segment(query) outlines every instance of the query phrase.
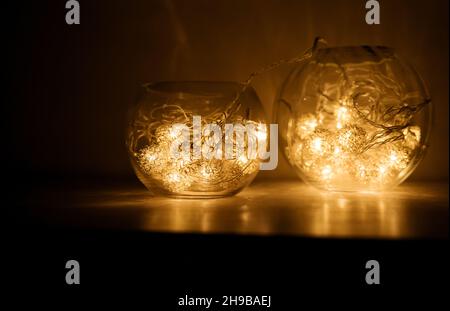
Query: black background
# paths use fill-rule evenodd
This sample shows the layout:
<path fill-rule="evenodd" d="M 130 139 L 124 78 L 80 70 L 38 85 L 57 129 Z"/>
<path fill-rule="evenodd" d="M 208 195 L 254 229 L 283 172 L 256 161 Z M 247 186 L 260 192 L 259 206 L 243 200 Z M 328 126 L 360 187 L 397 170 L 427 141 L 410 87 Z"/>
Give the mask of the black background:
<path fill-rule="evenodd" d="M 139 1 L 80 1 L 82 16 L 80 26 L 69 26 L 64 23 L 64 1 L 24 1 L 2 4 L 2 41 L 5 89 L 2 95 L 4 150 L 4 207 L 8 212 L 1 220 L 5 230 L 2 257 L 8 293 L 27 294 L 44 292 L 41 297 L 44 302 L 52 301 L 52 289 L 61 289 L 74 301 L 92 291 L 95 298 L 112 302 L 131 292 L 128 302 L 142 301 L 148 303 L 142 307 L 149 310 L 175 310 L 177 298 L 186 295 L 208 296 L 237 295 L 271 295 L 275 310 L 292 310 L 289 306 L 299 306 L 314 293 L 323 297 L 314 301 L 318 307 L 325 303 L 348 304 L 363 292 L 373 303 L 384 290 L 395 292 L 406 290 L 434 291 L 433 302 L 441 297 L 439 291 L 448 288 L 448 240 L 347 240 L 221 235 L 181 235 L 144 232 L 85 229 L 41 224 L 30 217 L 30 207 L 22 201 L 36 186 L 85 179 L 99 181 L 114 178 L 129 179 L 132 173 L 127 163 L 125 149 L 119 139 L 123 133 L 122 115 L 134 98 L 137 84 L 148 79 L 244 79 L 248 73 L 263 64 L 285 56 L 274 52 L 235 72 L 226 72 L 232 59 L 218 52 L 227 48 L 226 41 L 196 74 L 193 67 L 179 65 L 170 71 L 159 59 L 165 59 L 171 43 L 166 24 L 161 22 L 164 3 Z M 424 6 L 433 8 L 423 12 L 426 22 L 418 15 L 413 23 L 433 34 L 428 36 L 400 34 L 406 40 L 403 45 L 413 44 L 417 37 L 427 38 L 436 44 L 426 46 L 424 59 L 436 59 L 440 67 L 417 59 L 429 79 L 439 70 L 441 79 L 435 79 L 433 87 L 439 99 L 439 129 L 435 145 L 440 146 L 418 171 L 415 178 L 448 180 L 448 1 L 417 2 L 393 1 L 399 9 L 409 3 L 414 9 L 405 9 L 406 18 Z M 245 9 L 250 16 L 254 7 L 271 5 L 262 0 L 241 4 L 237 1 L 217 3 L 218 24 L 228 22 L 228 17 L 239 21 L 228 38 L 243 40 L 236 32 L 246 19 Z M 81 284 L 78 288 L 65 284 L 65 261 L 76 258 L 81 264 Z M 365 285 L 365 262 L 372 258 L 381 263 L 381 286 Z M 205 14 L 204 5 L 210 9 L 215 6 L 204 1 L 179 2 L 187 16 L 190 11 L 198 12 L 198 19 Z M 328 21 L 334 7 L 326 0 L 315 5 L 308 1 L 309 8 L 320 7 L 325 12 L 323 19 Z M 315 32 L 308 29 L 304 45 L 291 46 L 288 57 L 307 47 Z M 347 37 L 339 33 L 337 43 L 356 44 L 362 40 L 361 34 Z M 342 1 L 343 12 L 354 12 L 353 6 L 362 7 L 364 1 Z M 397 39 L 391 36 L 384 40 L 377 32 L 368 37 L 369 43 L 383 41 L 393 45 Z M 142 25 L 150 19 L 152 40 L 145 41 Z M 244 59 L 261 48 L 255 41 L 253 49 L 237 53 Z M 328 293 L 344 290 L 339 299 L 327 300 Z M 130 60 L 135 58 L 147 60 L 142 69 Z M 205 52 L 209 44 L 202 45 L 202 36 L 194 40 Z M 352 34 L 362 33 L 364 25 L 357 25 Z M 408 302 L 423 298 L 419 295 L 409 295 Z M 283 6 L 295 5 L 295 1 L 280 1 Z M 282 21 L 282 10 L 271 14 Z M 202 51 L 194 60 L 205 57 Z M 210 69 L 222 60 L 217 70 Z M 194 30 L 204 26 L 193 23 Z M 126 41 L 115 41 L 116 35 Z M 99 294 L 105 288 L 106 296 Z M 229 13 L 220 15 L 221 9 Z M 286 169 L 278 175 L 284 177 Z"/>

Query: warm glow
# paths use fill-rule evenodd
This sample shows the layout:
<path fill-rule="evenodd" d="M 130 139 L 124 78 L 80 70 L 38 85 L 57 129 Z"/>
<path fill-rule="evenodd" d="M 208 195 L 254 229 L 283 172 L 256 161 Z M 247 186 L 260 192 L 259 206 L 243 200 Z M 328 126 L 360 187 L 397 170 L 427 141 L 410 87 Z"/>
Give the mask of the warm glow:
<path fill-rule="evenodd" d="M 157 157 L 156 154 L 155 154 L 150 151 L 148 151 L 145 156 L 145 157 L 148 162 L 152 162 L 156 160 Z"/>
<path fill-rule="evenodd" d="M 290 160 L 301 168 L 303 172 L 320 183 L 329 184 L 348 184 L 350 188 L 355 184 L 363 184 L 375 188 L 388 182 L 397 177 L 400 172 L 408 166 L 414 154 L 414 149 L 420 144 L 420 128 L 416 126 L 409 126 L 402 131 L 403 135 L 388 143 L 375 144 L 372 149 L 370 143 L 379 135 L 376 128 L 362 127 L 356 113 L 349 107 L 344 107 L 336 105 L 334 129 L 324 122 L 326 118 L 319 113 L 315 118 L 311 113 L 297 119 L 295 135 L 290 137 L 291 147 Z"/>
<path fill-rule="evenodd" d="M 312 142 L 312 148 L 315 152 L 320 153 L 322 149 L 322 139 L 320 138 L 315 138 Z"/>
<path fill-rule="evenodd" d="M 204 142 L 210 136 L 203 136 L 200 142 L 201 146 L 200 151 L 205 152 L 207 151 L 216 156 L 209 158 L 202 156 L 198 158 L 193 158 L 193 144 L 188 144 L 189 153 L 181 153 L 175 158 L 172 153 L 173 143 L 180 143 L 180 149 L 183 141 L 183 132 L 173 126 L 167 125 L 161 125 L 155 129 L 156 135 L 152 141 L 152 144 L 142 149 L 138 157 L 140 168 L 156 182 L 161 183 L 169 190 L 174 192 L 187 191 L 191 186 L 200 187 L 207 189 L 219 186 L 229 188 L 240 183 L 240 178 L 256 173 L 259 167 L 259 159 L 250 158 L 246 155 L 249 149 L 248 144 L 250 140 L 256 141 L 260 144 L 266 145 L 267 139 L 266 125 L 250 121 L 245 121 L 255 126 L 256 131 L 246 133 L 253 136 L 245 140 L 240 140 L 233 136 L 233 157 L 230 159 L 224 157 L 224 151 L 220 148 L 221 144 L 222 136 L 218 137 L 217 144 L 209 145 Z M 238 153 L 239 150 L 243 151 L 243 154 Z"/>
<path fill-rule="evenodd" d="M 331 166 L 328 165 L 326 166 L 322 169 L 322 177 L 325 179 L 331 178 L 330 177 L 332 173 L 332 171 Z"/>
<path fill-rule="evenodd" d="M 268 133 L 273 127 L 266 123 L 262 106 L 248 80 L 245 84 L 231 82 L 195 81 L 168 81 L 144 84 L 141 95 L 136 105 L 131 109 L 128 125 L 126 142 L 132 166 L 141 182 L 155 195 L 162 195 L 180 198 L 216 198 L 236 194 L 249 184 L 260 169 L 268 169 L 276 164 L 274 153 L 278 151 L 269 140 Z"/>
<path fill-rule="evenodd" d="M 238 159 L 238 162 L 243 165 L 247 164 L 249 160 L 245 155 L 241 155 Z"/>
<path fill-rule="evenodd" d="M 395 164 L 397 162 L 398 158 L 397 154 L 395 152 L 391 152 L 390 156 L 389 157 L 391 164 Z"/>
<path fill-rule="evenodd" d="M 172 173 L 168 175 L 168 181 L 173 182 L 179 182 L 180 180 L 180 175 L 177 173 Z"/>
<path fill-rule="evenodd" d="M 349 120 L 348 109 L 345 107 L 339 107 L 337 110 L 337 123 L 336 125 L 337 129 L 341 129 Z"/>
<path fill-rule="evenodd" d="M 317 38 L 307 59 L 294 59 L 296 65 L 284 82 L 276 100 L 276 115 L 280 128 L 280 137 L 284 152 L 295 172 L 305 181 L 319 188 L 336 191 L 371 191 L 390 190 L 408 177 L 423 157 L 428 144 L 429 130 L 431 123 L 431 97 L 422 79 L 409 63 L 400 59 L 392 48 L 377 46 L 347 46 L 329 47 L 322 39 Z"/>

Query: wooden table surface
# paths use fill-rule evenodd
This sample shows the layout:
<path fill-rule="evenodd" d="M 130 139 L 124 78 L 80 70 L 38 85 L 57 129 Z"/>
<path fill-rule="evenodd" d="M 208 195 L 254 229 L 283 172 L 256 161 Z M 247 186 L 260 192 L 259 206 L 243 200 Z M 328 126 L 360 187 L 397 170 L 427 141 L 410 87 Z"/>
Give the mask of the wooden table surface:
<path fill-rule="evenodd" d="M 35 223 L 82 228 L 125 230 L 138 230 L 168 233 L 213 233 L 267 235 L 287 235 L 307 237 L 396 239 L 435 238 L 448 238 L 449 195 L 447 183 L 405 183 L 391 191 L 379 194 L 343 193 L 322 192 L 295 180 L 296 181 L 272 181 L 256 182 L 239 194 L 233 197 L 203 200 L 195 199 L 173 199 L 150 196 L 148 191 L 138 183 L 120 184 L 96 187 L 76 187 L 70 190 L 54 188 L 43 191 L 34 191 L 28 195 L 26 204 L 29 218 Z"/>

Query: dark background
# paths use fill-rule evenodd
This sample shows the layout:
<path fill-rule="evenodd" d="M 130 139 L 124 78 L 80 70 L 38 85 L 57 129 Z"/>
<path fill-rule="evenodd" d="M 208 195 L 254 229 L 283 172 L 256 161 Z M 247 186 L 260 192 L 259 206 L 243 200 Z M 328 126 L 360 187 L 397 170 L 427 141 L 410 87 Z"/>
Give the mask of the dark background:
<path fill-rule="evenodd" d="M 291 310 L 287 306 L 298 306 L 310 296 L 301 287 L 322 295 L 324 287 L 333 291 L 348 287 L 369 289 L 368 305 L 378 299 L 379 290 L 364 284 L 364 261 L 375 258 L 382 262 L 382 289 L 417 288 L 445 289 L 448 272 L 447 240 L 396 241 L 316 239 L 289 237 L 224 236 L 161 234 L 148 232 L 89 230 L 56 225 L 48 226 L 30 221 L 29 212 L 33 208 L 29 191 L 51 180 L 79 180 L 84 181 L 129 178 L 139 185 L 128 162 L 124 141 L 126 111 L 135 100 L 141 83 L 160 80 L 243 80 L 253 71 L 273 61 L 298 55 L 311 46 L 314 37 L 322 36 L 332 45 L 389 45 L 413 64 L 429 85 L 436 113 L 430 151 L 410 179 L 421 180 L 448 180 L 448 1 L 381 0 L 381 25 L 366 25 L 364 0 L 229 0 L 209 1 L 81 0 L 81 25 L 66 25 L 64 0 L 50 1 L 20 1 L 2 4 L 2 39 L 5 91 L 1 93 L 5 146 L 3 152 L 7 201 L 2 202 L 16 212 L 17 218 L 3 217 L 1 225 L 7 231 L 2 242 L 2 267 L 9 291 L 23 293 L 28 286 L 33 293 L 45 288 L 64 286 L 65 262 L 70 258 L 78 259 L 82 267 L 82 287 L 98 292 L 103 288 L 115 289 L 106 295 L 104 302 L 123 298 L 122 288 L 139 288 L 148 290 L 141 297 L 136 293 L 127 302 L 146 300 L 144 306 L 148 310 L 172 310 L 177 297 L 185 295 L 274 295 L 280 310 Z M 273 99 L 290 67 L 257 78 L 254 85 L 269 116 Z M 294 177 L 282 156 L 277 171 L 262 172 L 258 178 Z M 314 302 L 320 307 L 325 302 L 346 304 L 360 293 L 348 291 L 337 300 L 324 296 Z M 71 295 L 67 303 L 76 301 L 80 292 L 66 286 Z M 54 292 L 48 291 L 40 298 L 52 301 Z M 405 297 L 413 302 L 421 295 Z M 164 307 L 155 309 L 158 300 Z M 436 290 L 432 302 L 440 296 Z M 26 198 L 27 204 L 17 203 Z"/>
<path fill-rule="evenodd" d="M 111 178 L 133 177 L 124 145 L 126 112 L 136 99 L 140 85 L 144 82 L 163 80 L 226 80 L 243 81 L 252 72 L 269 63 L 300 54 L 312 45 L 314 37 L 322 36 L 332 45 L 385 45 L 394 47 L 399 55 L 411 62 L 429 85 L 435 111 L 435 118 L 430 148 L 425 158 L 410 178 L 416 180 L 448 180 L 448 0 L 419 1 L 403 0 L 381 1 L 381 25 L 367 25 L 365 21 L 365 0 L 220 0 L 216 1 L 198 0 L 184 1 L 180 0 L 80 1 L 81 25 L 66 25 L 65 20 L 65 1 L 22 1 L 18 4 L 8 4 L 4 29 L 7 37 L 11 35 L 12 44 L 4 45 L 12 54 L 4 61 L 12 69 L 6 79 L 12 83 L 12 94 L 3 102 L 13 112 L 7 131 L 11 144 L 7 153 L 17 163 L 13 170 L 24 178 L 44 176 L 58 179 L 99 176 Z M 292 67 L 287 66 L 257 78 L 254 84 L 268 115 L 272 115 L 272 103 L 283 79 Z M 277 171 L 261 172 L 259 178 L 295 176 L 281 156 Z"/>

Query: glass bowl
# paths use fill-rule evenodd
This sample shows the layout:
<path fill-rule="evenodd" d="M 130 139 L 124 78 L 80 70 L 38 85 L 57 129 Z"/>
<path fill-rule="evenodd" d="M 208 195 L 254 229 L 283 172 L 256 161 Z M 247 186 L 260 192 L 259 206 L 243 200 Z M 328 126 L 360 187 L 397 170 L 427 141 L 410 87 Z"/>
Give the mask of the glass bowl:
<path fill-rule="evenodd" d="M 154 194 L 182 198 L 214 198 L 236 194 L 251 182 L 259 171 L 259 159 L 250 154 L 250 143 L 259 138 L 259 144 L 265 144 L 267 134 L 263 109 L 258 97 L 253 89 L 234 82 L 158 82 L 144 85 L 136 106 L 131 110 L 127 132 L 127 146 L 131 162 L 138 179 Z"/>
<path fill-rule="evenodd" d="M 321 189 L 341 191 L 377 191 L 389 189 L 404 181 L 413 171 L 423 157 L 427 146 L 432 121 L 431 100 L 427 89 L 418 73 L 407 63 L 399 58 L 391 48 L 379 46 L 350 46 L 323 48 L 313 51 L 311 57 L 296 66 L 285 81 L 276 102 L 275 117 L 279 125 L 280 147 L 297 174 L 305 181 Z"/>

